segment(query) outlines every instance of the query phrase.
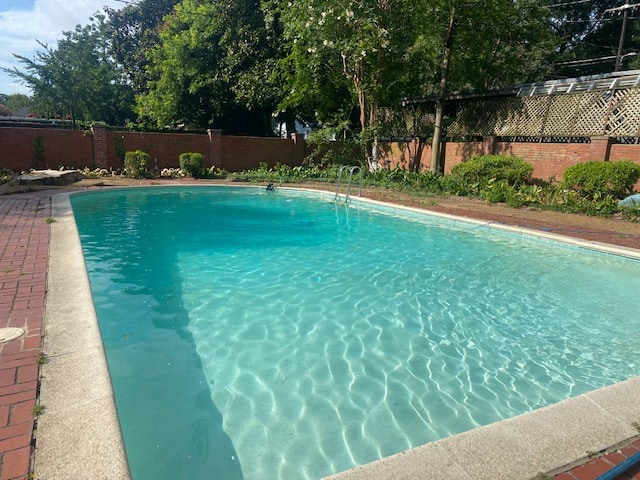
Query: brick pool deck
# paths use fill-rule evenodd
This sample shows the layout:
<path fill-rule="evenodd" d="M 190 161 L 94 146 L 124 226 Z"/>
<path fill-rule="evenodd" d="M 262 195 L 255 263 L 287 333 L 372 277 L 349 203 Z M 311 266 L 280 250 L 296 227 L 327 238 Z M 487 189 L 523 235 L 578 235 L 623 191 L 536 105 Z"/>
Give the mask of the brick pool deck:
<path fill-rule="evenodd" d="M 0 197 L 0 327 L 16 327 L 25 329 L 25 335 L 19 338 L 0 345 L 0 480 L 25 479 L 29 473 L 35 423 L 34 408 L 37 402 L 39 365 L 38 360 L 41 349 L 46 287 L 50 227 L 46 220 L 51 214 L 50 193 L 38 192 Z"/>
<path fill-rule="evenodd" d="M 47 220 L 51 215 L 51 195 L 57 191 L 40 191 L 0 197 L 0 315 L 1 327 L 17 327 L 25 329 L 25 334 L 19 338 L 0 345 L 0 480 L 25 479 L 29 477 L 32 451 L 36 440 L 34 433 L 37 421 L 34 411 L 38 398 L 39 355 L 41 351 L 46 292 L 50 230 Z M 640 440 L 636 440 L 628 446 L 591 460 L 569 471 L 555 476 L 555 480 L 593 480 L 631 455 L 640 450 Z M 633 238 L 630 246 L 628 236 L 618 235 L 610 231 L 599 231 L 589 228 L 582 237 L 589 240 L 616 243 L 616 236 L 621 244 L 637 248 L 640 237 Z M 481 212 L 468 213 L 475 218 L 508 224 L 517 224 L 513 217 L 483 216 Z M 618 478 L 640 480 L 640 466 Z M 537 227 L 543 230 L 547 228 L 543 222 Z M 454 212 L 459 215 L 464 212 Z"/>

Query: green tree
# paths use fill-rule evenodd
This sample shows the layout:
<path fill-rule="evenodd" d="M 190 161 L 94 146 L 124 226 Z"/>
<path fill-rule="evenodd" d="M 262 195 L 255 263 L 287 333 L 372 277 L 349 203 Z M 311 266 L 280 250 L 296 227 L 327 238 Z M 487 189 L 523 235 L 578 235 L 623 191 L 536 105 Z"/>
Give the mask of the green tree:
<path fill-rule="evenodd" d="M 121 67 L 127 83 L 131 85 L 135 92 L 140 93 L 145 91 L 147 79 L 146 70 L 148 63 L 148 54 L 151 49 L 157 46 L 160 41 L 159 32 L 165 17 L 173 12 L 175 5 L 181 0 L 140 0 L 139 2 L 129 4 L 120 9 L 105 7 L 107 17 L 105 33 L 109 41 L 110 47 L 110 53 L 116 63 Z"/>
<path fill-rule="evenodd" d="M 108 56 L 108 45 L 103 34 L 104 26 L 103 17 L 97 16 L 94 23 L 83 27 L 77 26 L 74 31 L 64 32 L 64 36 L 55 49 L 40 43 L 44 51 L 37 52 L 35 60 L 15 55 L 24 66 L 23 72 L 17 68 L 4 70 L 20 79 L 33 90 L 33 109 L 44 116 L 68 118 L 72 120 L 74 128 L 77 120 L 94 121 L 102 121 L 112 124 L 120 124 L 131 115 L 132 93 L 129 87 L 121 83 L 121 74 Z"/>
<path fill-rule="evenodd" d="M 14 93 L 16 94 L 11 94 L 7 96 L 5 104 L 13 113 L 23 107 L 30 107 L 34 104 L 32 98 L 24 94 Z"/>
<path fill-rule="evenodd" d="M 360 0 L 352 2 L 344 2 L 340 0 L 303 0 L 280 5 L 286 39 L 292 50 L 286 61 L 292 70 L 292 87 L 288 97 L 289 102 L 303 104 L 311 99 L 311 104 L 322 105 L 327 97 L 337 94 L 338 103 L 335 113 L 335 122 L 348 119 L 355 106 L 359 129 L 365 144 L 366 154 L 372 156 L 372 140 L 375 139 L 378 108 L 395 103 L 402 95 L 408 67 L 405 56 L 412 43 L 415 34 L 414 15 L 415 7 L 413 2 L 402 0 Z M 331 113 L 320 111 L 324 119 L 330 119 Z"/>
<path fill-rule="evenodd" d="M 556 37 L 553 30 L 549 11 L 531 0 L 457 0 L 444 3 L 442 8 L 438 10 L 433 22 L 440 33 L 441 61 L 437 76 L 438 87 L 436 92 L 435 125 L 432 146 L 431 171 L 442 171 L 442 161 L 440 147 L 445 96 L 450 89 L 485 90 L 491 88 L 496 88 L 530 79 L 544 71 L 549 52 L 556 43 Z"/>
<path fill-rule="evenodd" d="M 271 118 L 281 94 L 280 89 L 270 78 L 277 64 L 275 60 L 277 39 L 272 38 L 273 30 L 268 28 L 258 0 L 234 0 L 224 3 L 213 1 L 185 0 L 176 6 L 174 14 L 168 17 L 160 33 L 160 44 L 149 52 L 148 91 L 136 97 L 138 113 L 159 126 L 183 123 L 200 127 L 224 128 L 227 133 L 271 134 Z"/>
<path fill-rule="evenodd" d="M 555 73 L 560 76 L 578 76 L 610 72 L 614 70 L 618 48 L 622 38 L 624 47 L 621 54 L 637 53 L 640 48 L 640 26 L 631 4 L 627 10 L 627 18 L 625 22 L 625 2 L 618 0 L 594 0 L 587 2 L 551 2 L 549 9 L 552 13 L 554 26 L 561 40 L 557 49 Z M 640 58 L 632 57 L 621 63 L 622 70 L 640 66 Z M 627 27 L 623 37 L 623 26 Z"/>
<path fill-rule="evenodd" d="M 280 5 L 287 40 L 291 46 L 291 53 L 287 59 L 293 70 L 293 86 L 289 102 L 316 96 L 321 100 L 327 91 L 349 91 L 350 97 L 343 97 L 342 120 L 350 107 L 356 105 L 360 130 L 370 156 L 378 127 L 377 111 L 381 107 L 397 108 L 401 97 L 434 94 L 438 97 L 436 133 L 434 137 L 439 142 L 444 97 L 450 89 L 495 88 L 511 81 L 520 81 L 542 66 L 548 48 L 553 45 L 553 34 L 548 11 L 538 7 L 533 0 L 422 0 L 416 1 L 394 0 L 361 0 L 346 3 L 341 0 L 301 0 Z"/>

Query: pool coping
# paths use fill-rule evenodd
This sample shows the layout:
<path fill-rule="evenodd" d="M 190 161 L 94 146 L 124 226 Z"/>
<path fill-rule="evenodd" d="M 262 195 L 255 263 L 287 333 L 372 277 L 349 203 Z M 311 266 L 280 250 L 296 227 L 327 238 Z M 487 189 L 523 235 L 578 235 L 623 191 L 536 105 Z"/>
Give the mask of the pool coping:
<path fill-rule="evenodd" d="M 48 412 L 39 419 L 34 465 L 36 478 L 130 478 L 129 470 L 108 370 L 78 233 L 69 199 L 71 192 L 52 195 L 52 216 L 50 249 L 44 347 L 49 362 L 42 367 L 40 402 L 46 406 Z M 532 479 L 540 474 L 559 473 L 582 463 L 596 453 L 616 449 L 640 437 L 640 401 L 640 376 L 536 410 L 424 445 L 327 477 L 333 480 L 418 478 L 443 479 Z M 360 198 L 356 202 L 371 203 L 534 237 L 558 241 L 579 247 L 640 259 L 640 250 L 581 240 L 555 234 Z M 297 188 L 292 190 L 334 195 L 330 192 Z"/>
<path fill-rule="evenodd" d="M 47 413 L 39 417 L 33 466 L 36 478 L 95 478 L 124 479 L 131 478 L 115 405 L 115 400 L 77 228 L 69 200 L 70 192 L 52 195 L 52 216 L 55 220 L 51 225 L 44 338 L 44 351 L 47 361 L 41 368 L 40 404 L 45 405 Z"/>

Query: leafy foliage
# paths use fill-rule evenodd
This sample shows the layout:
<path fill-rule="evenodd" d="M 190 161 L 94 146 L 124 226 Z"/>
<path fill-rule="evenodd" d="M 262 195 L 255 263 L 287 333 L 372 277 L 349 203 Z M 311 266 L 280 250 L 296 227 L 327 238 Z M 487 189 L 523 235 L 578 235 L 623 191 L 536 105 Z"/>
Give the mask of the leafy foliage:
<path fill-rule="evenodd" d="M 108 47 L 104 35 L 104 17 L 96 17 L 95 23 L 84 27 L 77 26 L 75 30 L 66 32 L 55 49 L 44 44 L 40 44 L 44 51 L 37 52 L 35 60 L 15 55 L 18 60 L 25 66 L 25 72 L 15 68 L 4 70 L 20 79 L 33 90 L 33 109 L 47 118 L 70 118 L 75 125 L 76 120 L 101 121 L 114 125 L 123 124 L 125 117 L 131 115 L 130 108 L 133 98 L 130 88 L 120 82 L 120 73 L 108 56 Z"/>
<path fill-rule="evenodd" d="M 595 216 L 609 216 L 620 213 L 631 221 L 638 221 L 640 217 L 640 210 L 621 207 L 616 199 L 610 195 L 595 199 L 586 198 L 573 191 L 567 189 L 561 184 L 551 184 L 547 183 L 511 185 L 505 181 L 487 180 L 468 182 L 459 176 L 428 172 L 422 173 L 409 172 L 400 168 L 373 172 L 364 170 L 363 185 L 380 187 L 402 191 L 411 195 L 422 196 L 462 195 L 481 199 L 491 203 L 504 203 L 512 207 L 521 208 L 525 207 L 571 213 L 578 213 Z M 318 182 L 336 182 L 339 165 L 311 165 L 295 167 L 280 164 L 270 167 L 263 163 L 258 169 L 231 174 L 231 179 L 258 182 L 276 182 L 283 183 L 313 181 Z"/>
<path fill-rule="evenodd" d="M 407 68 L 403 61 L 403 53 L 411 46 L 414 16 L 408 14 L 415 4 L 406 0 L 376 1 L 362 0 L 345 4 L 337 0 L 304 0 L 281 6 L 285 38 L 291 44 L 291 53 L 288 59 L 294 68 L 292 100 L 303 95 L 315 95 L 314 85 L 319 85 L 337 92 L 350 93 L 341 118 L 349 117 L 351 108 L 357 106 L 360 130 L 364 132 L 374 119 L 378 106 L 400 96 L 402 74 Z M 390 81 L 394 74 L 396 81 Z"/>
<path fill-rule="evenodd" d="M 34 111 L 45 116 L 91 121 L 161 127 L 223 128 L 227 134 L 272 134 L 271 120 L 285 121 L 291 133 L 294 119 L 335 128 L 340 139 L 358 139 L 366 157 L 371 155 L 376 138 L 396 134 L 407 110 L 400 107 L 401 98 L 461 91 L 492 89 L 523 81 L 540 80 L 547 75 L 584 74 L 611 70 L 612 63 L 575 67 L 557 66 L 558 62 L 616 53 L 621 19 L 607 12 L 618 5 L 612 0 L 561 3 L 532 0 L 362 0 L 347 2 L 340 0 L 247 0 L 137 0 L 119 9 L 105 8 L 106 16 L 96 14 L 91 24 L 66 33 L 55 48 L 43 44 L 35 59 L 19 58 L 25 69 L 10 72 L 34 90 Z M 629 21 L 627 43 L 629 51 L 640 45 L 640 23 Z M 410 135 L 433 136 L 433 128 L 419 128 L 415 120 Z"/>
<path fill-rule="evenodd" d="M 17 177 L 16 173 L 9 169 L 3 168 L 0 167 L 0 185 L 14 181 Z"/>
<path fill-rule="evenodd" d="M 5 105 L 11 112 L 15 112 L 20 109 L 24 107 L 29 107 L 33 105 L 33 101 L 31 97 L 23 94 L 16 93 L 7 96 Z"/>
<path fill-rule="evenodd" d="M 503 183 L 510 186 L 517 186 L 527 182 L 530 178 L 534 167 L 518 157 L 510 156 L 488 155 L 486 156 L 478 156 L 458 164 L 453 167 L 451 172 L 453 176 L 459 178 L 466 183 L 469 184 L 488 182 L 492 184 L 498 184 Z"/>
<path fill-rule="evenodd" d="M 149 61 L 147 91 L 137 97 L 137 112 L 160 127 L 182 123 L 202 128 L 225 128 L 226 133 L 263 134 L 271 133 L 271 115 L 275 108 L 280 90 L 274 88 L 269 78 L 273 65 L 274 50 L 258 0 L 234 0 L 225 3 L 184 0 L 175 9 L 174 14 L 167 18 L 160 32 L 160 44 L 148 52 Z"/>
<path fill-rule="evenodd" d="M 179 159 L 180 169 L 187 175 L 189 175 L 195 178 L 202 176 L 204 169 L 204 158 L 201 153 L 189 152 L 180 154 Z"/>
<path fill-rule="evenodd" d="M 586 2 L 554 2 L 550 10 L 555 14 L 552 18 L 554 27 L 560 40 L 557 44 L 555 61 L 560 64 L 554 68 L 558 77 L 577 76 L 611 72 L 614 68 L 617 50 L 621 35 L 623 19 L 622 12 L 609 10 L 621 6 L 625 3 L 612 0 L 595 0 Z M 640 46 L 640 23 L 628 20 L 623 53 L 637 52 Z M 631 61 L 622 62 L 622 69 L 636 69 L 640 63 L 637 57 Z"/>
<path fill-rule="evenodd" d="M 325 168 L 331 165 L 360 165 L 365 157 L 363 145 L 355 139 L 334 141 L 336 134 L 345 127 L 339 124 L 336 128 L 328 127 L 324 127 L 312 133 L 308 136 L 307 141 L 311 152 L 305 159 L 305 165 L 310 166 L 317 166 L 321 168 Z"/>
<path fill-rule="evenodd" d="M 126 176 L 134 178 L 148 178 L 150 175 L 148 168 L 149 160 L 150 157 L 148 153 L 140 150 L 134 151 L 127 151 L 125 155 L 125 159 L 124 163 Z"/>
<path fill-rule="evenodd" d="M 454 90 L 471 90 L 480 91 L 499 88 L 521 82 L 538 80 L 550 73 L 550 56 L 560 39 L 552 26 L 554 12 L 537 0 L 495 0 L 467 1 L 463 0 L 450 3 L 448 8 L 457 7 L 458 24 L 452 58 L 450 86 Z"/>
<path fill-rule="evenodd" d="M 105 34 L 109 41 L 109 50 L 116 64 L 120 65 L 128 83 L 137 94 L 145 91 L 148 78 L 146 72 L 148 64 L 147 52 L 159 44 L 159 31 L 165 16 L 171 14 L 175 6 L 181 0 L 141 0 L 135 3 L 130 3 L 120 10 L 104 7 L 108 17 L 106 25 Z"/>
<path fill-rule="evenodd" d="M 580 163 L 566 169 L 563 176 L 563 184 L 565 188 L 570 189 L 582 196 L 589 199 L 599 199 L 605 197 L 611 197 L 620 199 L 631 193 L 640 176 L 640 166 L 630 161 L 618 161 L 610 162 L 592 161 L 590 162 Z"/>

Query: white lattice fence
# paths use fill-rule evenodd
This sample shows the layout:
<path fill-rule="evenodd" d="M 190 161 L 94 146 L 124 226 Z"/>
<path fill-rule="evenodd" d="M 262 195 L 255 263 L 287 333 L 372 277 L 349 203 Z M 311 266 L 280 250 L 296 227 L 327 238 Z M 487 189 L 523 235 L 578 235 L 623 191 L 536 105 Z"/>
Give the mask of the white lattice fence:
<path fill-rule="evenodd" d="M 606 135 L 615 136 L 636 136 L 640 135 L 640 89 L 634 89 L 632 90 L 619 90 L 614 93 L 610 100 L 609 112 L 608 116 L 609 120 L 605 130 Z"/>
<path fill-rule="evenodd" d="M 550 101 L 543 132 L 543 136 L 555 136 L 559 137 L 566 136 L 570 137 L 574 135 L 575 120 L 579 111 L 581 95 L 577 94 L 561 95 L 550 97 Z"/>
<path fill-rule="evenodd" d="M 593 91 L 580 94 L 580 104 L 573 129 L 575 136 L 600 136 L 604 135 L 608 113 L 608 100 L 611 95 L 609 91 Z"/>
<path fill-rule="evenodd" d="M 460 108 L 454 121 L 448 128 L 448 136 L 484 136 L 489 135 L 534 137 L 538 136 L 555 137 L 623 136 L 630 137 L 640 136 L 640 88 L 630 88 L 610 91 L 590 91 L 557 95 L 542 95 L 494 100 L 478 100 L 467 103 Z"/>

